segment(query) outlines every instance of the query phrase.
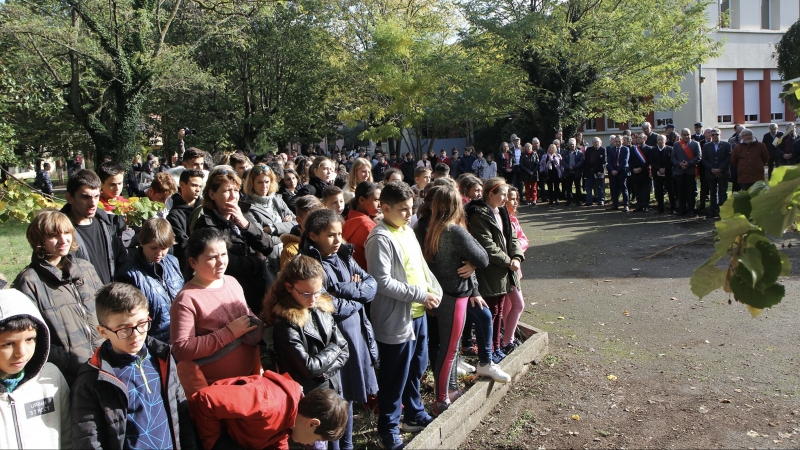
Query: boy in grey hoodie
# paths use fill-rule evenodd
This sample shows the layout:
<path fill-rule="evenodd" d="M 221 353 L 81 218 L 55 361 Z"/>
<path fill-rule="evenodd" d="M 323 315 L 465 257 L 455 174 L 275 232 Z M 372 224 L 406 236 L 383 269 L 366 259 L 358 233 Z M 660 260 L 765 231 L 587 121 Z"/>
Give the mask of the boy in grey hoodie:
<path fill-rule="evenodd" d="M 396 181 L 385 185 L 381 193 L 381 208 L 385 218 L 369 233 L 365 245 L 368 266 L 377 283 L 377 294 L 371 305 L 370 315 L 378 345 L 381 365 L 378 376 L 379 402 L 378 431 L 382 447 L 391 450 L 402 449 L 404 445 L 399 435 L 398 427 L 406 432 L 422 431 L 433 419 L 425 410 L 420 397 L 420 380 L 427 366 L 427 323 L 425 319 L 425 309 L 437 308 L 443 293 L 438 282 L 427 266 L 416 238 L 408 223 L 412 215 L 414 193 L 409 186 L 402 182 Z M 400 424 L 401 410 L 404 410 L 404 421 Z"/>

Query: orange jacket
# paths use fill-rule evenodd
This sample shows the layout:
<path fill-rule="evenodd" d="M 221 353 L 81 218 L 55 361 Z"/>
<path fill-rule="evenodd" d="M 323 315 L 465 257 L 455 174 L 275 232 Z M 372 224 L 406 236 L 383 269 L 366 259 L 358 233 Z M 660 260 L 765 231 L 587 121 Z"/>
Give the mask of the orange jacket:
<path fill-rule="evenodd" d="M 302 390 L 299 384 L 293 381 L 289 375 L 282 375 L 266 370 L 262 375 L 256 375 L 220 380 L 194 394 L 189 403 L 190 411 L 204 448 L 212 448 L 223 430 L 239 445 L 248 449 L 289 449 L 288 440 L 296 419 L 298 403 L 302 396 Z"/>
<path fill-rule="evenodd" d="M 342 235 L 346 242 L 354 245 L 354 251 L 353 256 L 360 267 L 367 271 L 367 263 L 365 255 L 365 242 L 369 234 L 376 224 L 368 215 L 353 209 L 351 209 L 348 214 L 342 230 Z"/>

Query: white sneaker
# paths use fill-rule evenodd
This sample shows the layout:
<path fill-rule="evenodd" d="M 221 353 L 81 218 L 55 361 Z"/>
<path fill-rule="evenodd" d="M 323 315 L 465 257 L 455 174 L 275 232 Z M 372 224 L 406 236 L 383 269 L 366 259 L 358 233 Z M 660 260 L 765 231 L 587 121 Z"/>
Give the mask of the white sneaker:
<path fill-rule="evenodd" d="M 511 377 L 500 368 L 499 366 L 492 362 L 485 365 L 479 364 L 475 373 L 479 376 L 487 377 L 499 383 L 506 383 L 511 381 Z"/>
<path fill-rule="evenodd" d="M 473 366 L 465 362 L 462 358 L 458 357 L 457 370 L 459 374 L 474 373 L 476 372 L 476 368 Z"/>

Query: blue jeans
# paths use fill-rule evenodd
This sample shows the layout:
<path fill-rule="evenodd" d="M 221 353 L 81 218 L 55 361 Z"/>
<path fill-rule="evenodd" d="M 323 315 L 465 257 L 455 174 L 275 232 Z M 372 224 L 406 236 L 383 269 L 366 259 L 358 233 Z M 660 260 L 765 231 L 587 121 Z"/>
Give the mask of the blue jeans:
<path fill-rule="evenodd" d="M 597 198 L 599 202 L 605 202 L 605 182 L 604 178 L 598 178 L 594 175 L 592 175 L 584 178 L 585 182 L 586 203 L 590 205 L 593 204 L 593 197 Z"/>
<path fill-rule="evenodd" d="M 421 420 L 427 416 L 420 395 L 420 380 L 428 364 L 427 323 L 425 316 L 413 319 L 412 323 L 415 339 L 401 344 L 387 344 L 377 341 L 380 358 L 380 368 L 377 378 L 379 388 L 378 399 L 379 411 L 377 428 L 380 436 L 397 435 L 402 410 L 406 420 Z"/>
<path fill-rule="evenodd" d="M 472 347 L 471 329 L 472 325 L 476 325 L 475 329 L 478 351 L 478 358 L 480 362 L 485 364 L 489 362 L 492 346 L 492 316 L 490 308 L 481 308 L 468 303 L 464 331 L 462 338 L 462 347 Z"/>

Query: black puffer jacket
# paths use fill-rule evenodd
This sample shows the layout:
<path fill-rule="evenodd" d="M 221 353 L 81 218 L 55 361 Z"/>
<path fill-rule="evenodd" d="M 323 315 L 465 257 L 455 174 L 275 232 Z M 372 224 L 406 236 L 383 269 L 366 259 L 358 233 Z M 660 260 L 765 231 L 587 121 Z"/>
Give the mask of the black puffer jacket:
<path fill-rule="evenodd" d="M 14 287 L 33 299 L 42 315 L 50 333 L 50 349 L 48 360 L 59 368 L 70 386 L 77 377 L 80 366 L 90 358 L 95 350 L 103 341 L 96 329 L 98 323 L 95 311 L 95 294 L 103 285 L 94 268 L 88 261 L 67 254 L 62 260 L 63 269 L 59 269 L 48 262 L 34 255 L 29 266 L 20 273 L 14 282 Z"/>
<path fill-rule="evenodd" d="M 172 196 L 172 207 L 167 215 L 167 219 L 172 227 L 175 237 L 175 243 L 173 246 L 173 254 L 178 259 L 181 269 L 185 276 L 192 271 L 188 267 L 188 263 L 185 259 L 185 250 L 187 245 L 190 232 L 189 226 L 191 217 L 193 212 L 196 207 L 200 206 L 200 202 L 196 201 L 189 205 L 182 197 L 179 192 Z"/>
<path fill-rule="evenodd" d="M 255 314 L 259 314 L 262 308 L 263 297 L 268 288 L 267 283 L 267 266 L 265 260 L 255 254 L 258 252 L 265 256 L 271 253 L 273 245 L 271 237 L 265 234 L 254 217 L 248 212 L 250 205 L 240 201 L 239 205 L 250 226 L 245 229 L 240 229 L 222 217 L 218 211 L 211 209 L 203 208 L 203 213 L 195 224 L 195 230 L 203 228 L 215 228 L 224 234 L 231 242 L 228 252 L 229 261 L 226 270 L 226 274 L 231 276 L 239 282 L 244 292 L 247 304 Z"/>
<path fill-rule="evenodd" d="M 287 373 L 297 382 L 302 385 L 305 393 L 317 388 L 330 388 L 341 394 L 341 383 L 339 377 L 339 372 L 349 358 L 349 347 L 331 315 L 334 309 L 331 299 L 328 295 L 321 295 L 311 309 L 301 309 L 290 294 L 284 291 L 271 308 L 272 315 L 275 319 L 273 336 L 276 353 L 276 363 L 279 373 Z"/>
<path fill-rule="evenodd" d="M 537 152 L 534 151 L 529 154 L 525 153 L 522 154 L 520 162 L 520 168 L 523 182 L 534 182 L 539 180 L 539 157 Z"/>

